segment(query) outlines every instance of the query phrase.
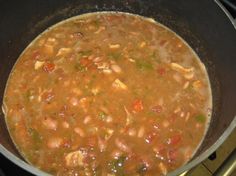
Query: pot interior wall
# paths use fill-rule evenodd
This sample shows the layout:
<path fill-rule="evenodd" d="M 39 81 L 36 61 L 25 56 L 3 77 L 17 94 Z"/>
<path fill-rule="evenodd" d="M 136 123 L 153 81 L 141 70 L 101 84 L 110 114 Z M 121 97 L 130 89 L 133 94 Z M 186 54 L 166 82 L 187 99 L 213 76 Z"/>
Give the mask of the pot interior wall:
<path fill-rule="evenodd" d="M 147 0 L 125 0 L 121 1 L 113 0 L 104 0 L 98 1 L 94 0 L 80 1 L 67 0 L 45 1 L 36 0 L 34 1 L 24 1 L 24 4 L 20 1 L 7 1 L 1 2 L 0 11 L 0 51 L 1 68 L 0 71 L 0 100 L 2 101 L 5 85 L 9 74 L 13 65 L 20 54 L 29 43 L 40 33 L 50 26 L 60 21 L 69 17 L 88 12 L 99 11 L 120 11 L 134 13 L 153 18 L 172 29 L 189 43 L 205 64 L 208 71 L 211 83 L 213 95 L 213 114 L 211 124 L 205 139 L 196 156 L 200 154 L 215 143 L 232 121 L 236 113 L 236 91 L 236 31 L 230 23 L 226 16 L 216 4 L 214 1 L 207 1 L 203 0 L 197 1 L 190 1 L 180 0 L 176 1 L 166 0 L 159 0 L 155 1 Z M 9 137 L 4 120 L 2 111 L 0 117 L 0 143 L 11 152 L 17 156 L 19 155 Z"/>

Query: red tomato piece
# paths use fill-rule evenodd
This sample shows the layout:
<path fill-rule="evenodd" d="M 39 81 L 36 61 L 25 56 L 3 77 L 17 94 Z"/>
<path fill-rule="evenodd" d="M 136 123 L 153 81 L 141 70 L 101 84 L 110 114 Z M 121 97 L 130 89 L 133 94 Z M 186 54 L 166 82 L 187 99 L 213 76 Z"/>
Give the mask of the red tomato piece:
<path fill-rule="evenodd" d="M 157 72 L 160 73 L 158 74 L 162 76 L 165 75 L 166 71 L 165 68 L 160 68 L 158 70 L 157 68 Z"/>
<path fill-rule="evenodd" d="M 177 159 L 178 155 L 178 151 L 175 149 L 171 150 L 169 150 L 167 154 L 168 160 L 171 162 L 173 162 Z"/>
<path fill-rule="evenodd" d="M 37 59 L 35 60 L 39 59 L 40 55 L 39 51 L 37 50 L 35 50 L 32 55 L 32 59 Z"/>
<path fill-rule="evenodd" d="M 168 144 L 172 145 L 176 145 L 180 143 L 181 141 L 181 135 L 177 134 L 179 135 L 175 135 L 171 137 L 168 141 Z"/>
<path fill-rule="evenodd" d="M 55 95 L 53 94 L 55 93 L 49 92 L 45 92 L 44 94 L 43 92 L 42 98 L 44 101 L 49 102 L 53 99 Z"/>
<path fill-rule="evenodd" d="M 133 104 L 133 109 L 135 112 L 139 112 L 143 110 L 144 109 L 143 104 L 141 100 L 135 100 Z"/>
<path fill-rule="evenodd" d="M 163 109 L 161 105 L 155 105 L 157 106 L 153 106 L 151 109 L 153 112 L 158 113 L 162 112 L 162 108 Z"/>
<path fill-rule="evenodd" d="M 45 63 L 43 67 L 44 71 L 49 73 L 53 71 L 55 68 L 55 64 L 48 62 L 46 63 Z"/>

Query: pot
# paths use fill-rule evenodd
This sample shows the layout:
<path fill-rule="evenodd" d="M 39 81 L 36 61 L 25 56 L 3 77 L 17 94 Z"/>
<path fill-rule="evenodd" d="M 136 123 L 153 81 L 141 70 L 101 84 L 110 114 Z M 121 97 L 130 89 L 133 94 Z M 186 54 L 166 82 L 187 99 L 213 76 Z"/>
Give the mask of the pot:
<path fill-rule="evenodd" d="M 198 55 L 207 68 L 211 84 L 213 99 L 213 111 L 209 129 L 201 146 L 193 158 L 185 165 L 169 174 L 170 176 L 179 174 L 194 167 L 205 159 L 218 148 L 232 131 L 236 125 L 236 35 L 236 31 L 230 20 L 222 10 L 219 1 L 207 0 L 190 1 L 180 0 L 173 1 L 171 0 L 158 0 L 154 1 L 150 0 L 85 0 L 59 0 L 55 1 L 28 0 L 24 1 L 1 1 L 0 4 L 0 59 L 1 63 L 0 76 L 0 98 L 2 102 L 6 82 L 13 66 L 19 56 L 26 46 L 38 35 L 50 26 L 64 19 L 84 13 L 100 11 L 119 11 L 133 13 L 152 18 L 170 28 L 183 38 L 193 49 Z M 26 163 L 15 148 L 9 136 L 4 119 L 3 113 L 0 111 L 0 152 L 6 157 L 20 167 L 35 175 L 47 175 L 47 174 Z"/>

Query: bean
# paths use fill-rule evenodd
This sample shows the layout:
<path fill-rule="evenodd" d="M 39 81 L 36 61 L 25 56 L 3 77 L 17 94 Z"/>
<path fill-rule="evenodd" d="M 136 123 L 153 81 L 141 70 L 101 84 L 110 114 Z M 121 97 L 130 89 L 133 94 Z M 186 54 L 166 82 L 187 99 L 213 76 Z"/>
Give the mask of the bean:
<path fill-rule="evenodd" d="M 166 128 L 171 124 L 166 120 L 165 119 L 162 123 L 162 125 L 165 129 Z"/>
<path fill-rule="evenodd" d="M 95 57 L 93 60 L 93 62 L 97 63 L 98 62 L 102 61 L 102 58 L 100 57 Z"/>
<path fill-rule="evenodd" d="M 43 123 L 44 126 L 48 129 L 52 130 L 56 130 L 57 128 L 58 122 L 57 121 L 50 118 L 45 118 L 42 123 Z"/>
<path fill-rule="evenodd" d="M 71 105 L 76 106 L 78 105 L 79 101 L 77 98 L 73 97 L 72 97 L 69 102 L 70 102 Z"/>
<path fill-rule="evenodd" d="M 167 173 L 167 168 L 161 161 L 158 166 L 163 175 L 166 175 Z"/>
<path fill-rule="evenodd" d="M 121 73 L 122 70 L 121 69 L 118 65 L 111 65 L 111 69 L 115 72 L 117 73 Z"/>
<path fill-rule="evenodd" d="M 88 124 L 91 120 L 91 116 L 87 115 L 84 119 L 83 123 L 86 124 Z"/>
<path fill-rule="evenodd" d="M 134 136 L 135 136 L 137 132 L 136 131 L 134 128 L 132 128 L 128 130 L 128 135 L 133 137 Z"/>
<path fill-rule="evenodd" d="M 188 88 L 190 83 L 189 82 L 188 80 L 187 83 L 186 81 L 183 87 L 183 89 L 187 89 Z"/>
<path fill-rule="evenodd" d="M 74 131 L 81 137 L 85 137 L 85 133 L 84 132 L 81 128 L 77 127 L 73 129 L 75 130 Z"/>
<path fill-rule="evenodd" d="M 62 126 L 67 129 L 68 127 L 69 129 L 69 123 L 65 121 L 63 123 L 62 121 Z"/>
<path fill-rule="evenodd" d="M 185 119 L 186 123 L 189 119 L 190 117 L 190 112 L 187 112 Z"/>
<path fill-rule="evenodd" d="M 116 49 L 120 48 L 120 44 L 109 44 L 109 48 L 112 49 Z"/>
<path fill-rule="evenodd" d="M 131 150 L 129 146 L 122 140 L 117 138 L 115 141 L 116 146 L 122 151 L 124 152 L 128 152 L 128 154 Z"/>
<path fill-rule="evenodd" d="M 63 139 L 59 137 L 53 137 L 49 139 L 47 143 L 47 146 L 52 149 L 54 148 L 58 148 L 62 145 L 63 141 Z"/>
<path fill-rule="evenodd" d="M 138 137 L 141 138 L 144 136 L 145 130 L 144 126 L 140 127 L 140 128 L 138 132 Z"/>

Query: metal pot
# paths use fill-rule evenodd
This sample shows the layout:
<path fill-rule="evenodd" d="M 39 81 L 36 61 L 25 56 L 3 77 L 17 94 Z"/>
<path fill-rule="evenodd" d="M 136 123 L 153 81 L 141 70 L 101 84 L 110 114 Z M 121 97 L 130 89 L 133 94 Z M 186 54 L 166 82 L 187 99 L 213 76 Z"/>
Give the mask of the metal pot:
<path fill-rule="evenodd" d="M 154 1 L 150 0 L 85 0 L 68 0 L 46 1 L 37 0 L 17 1 L 0 1 L 0 59 L 1 63 L 0 76 L 0 97 L 2 102 L 5 85 L 12 67 L 18 57 L 27 45 L 39 34 L 52 25 L 66 18 L 84 13 L 98 11 L 120 11 L 133 13 L 151 17 L 170 28 L 186 40 L 199 56 L 206 66 L 209 76 L 212 88 L 213 98 L 213 114 L 209 129 L 203 142 L 200 148 L 192 160 L 182 167 L 169 174 L 170 175 L 176 175 L 192 168 L 204 160 L 221 145 L 236 125 L 236 33 L 235 29 L 230 20 L 222 10 L 219 1 L 207 0 L 190 1 L 180 0 L 173 1 L 171 0 L 158 0 Z M 26 163 L 16 150 L 9 136 L 5 123 L 3 114 L 1 111 L 0 126 L 0 152 L 6 157 L 20 167 L 36 175 L 47 175 L 47 174 Z"/>

